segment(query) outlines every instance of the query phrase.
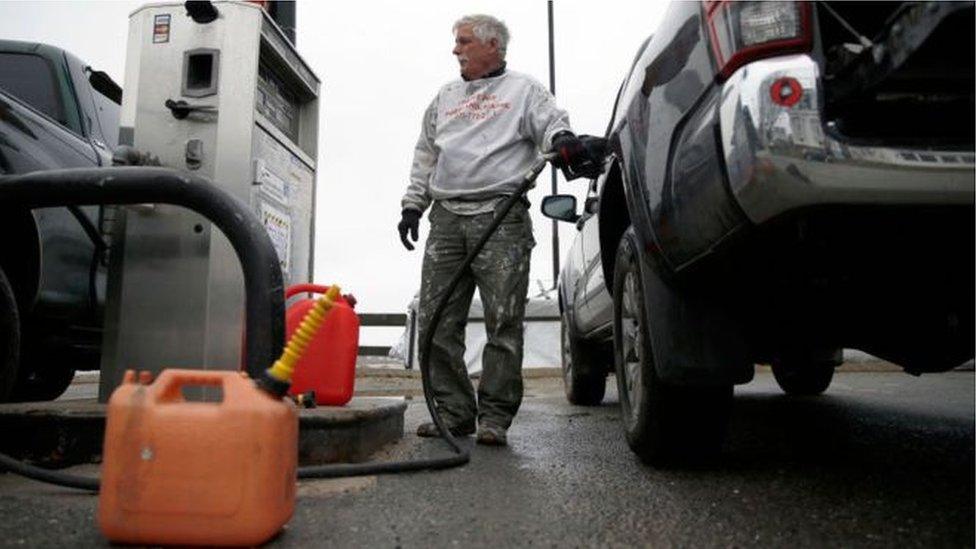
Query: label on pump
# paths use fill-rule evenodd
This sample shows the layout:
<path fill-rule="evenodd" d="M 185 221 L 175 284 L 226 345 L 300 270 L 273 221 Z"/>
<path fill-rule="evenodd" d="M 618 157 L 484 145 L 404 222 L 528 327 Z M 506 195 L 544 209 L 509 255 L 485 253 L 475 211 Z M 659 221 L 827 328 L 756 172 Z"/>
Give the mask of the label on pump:
<path fill-rule="evenodd" d="M 289 272 L 290 262 L 291 227 L 291 216 L 279 209 L 272 206 L 266 202 L 263 202 L 260 207 L 260 216 L 277 253 L 282 270 L 285 275 Z"/>
<path fill-rule="evenodd" d="M 266 195 L 271 197 L 282 205 L 287 207 L 289 203 L 288 191 L 286 182 L 272 171 L 264 160 L 258 158 L 255 162 L 255 180 L 256 184 L 261 186 L 261 192 Z"/>
<path fill-rule="evenodd" d="M 154 44 L 169 42 L 170 32 L 171 14 L 159 14 L 154 16 L 153 33 L 153 38 L 152 40 Z"/>

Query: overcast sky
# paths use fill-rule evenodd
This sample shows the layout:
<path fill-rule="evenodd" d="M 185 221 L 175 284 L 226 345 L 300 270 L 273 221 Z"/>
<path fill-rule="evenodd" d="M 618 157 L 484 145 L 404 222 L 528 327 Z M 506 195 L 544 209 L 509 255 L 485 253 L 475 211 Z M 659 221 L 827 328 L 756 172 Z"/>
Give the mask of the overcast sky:
<path fill-rule="evenodd" d="M 422 113 L 441 84 L 458 77 L 451 26 L 458 17 L 472 13 L 489 13 L 507 22 L 512 36 L 508 51 L 508 68 L 531 74 L 548 86 L 547 3 L 543 0 L 476 1 L 460 0 L 354 0 L 300 1 L 297 10 L 297 47 L 323 82 L 318 156 L 315 267 L 317 283 L 337 282 L 358 297 L 361 312 L 402 312 L 418 288 L 422 247 L 410 253 L 402 248 L 395 230 Z M 667 3 L 645 0 L 556 0 L 555 7 L 557 102 L 568 110 L 576 133 L 602 134 L 607 123 L 615 93 L 642 40 L 656 29 Z M 123 81 L 128 14 L 143 2 L 5 2 L 0 2 L 0 37 L 43 42 L 60 46 L 111 75 L 119 84 Z M 538 279 L 547 287 L 552 286 L 551 223 L 537 211 L 542 196 L 550 192 L 549 172 L 540 175 L 538 187 L 530 193 L 537 244 L 533 254 L 530 295 L 538 293 Z M 576 233 L 574 226 L 562 223 L 559 232 L 563 259 Z M 560 181 L 560 191 L 583 195 L 582 183 Z M 421 227 L 421 239 L 427 235 L 426 214 Z"/>

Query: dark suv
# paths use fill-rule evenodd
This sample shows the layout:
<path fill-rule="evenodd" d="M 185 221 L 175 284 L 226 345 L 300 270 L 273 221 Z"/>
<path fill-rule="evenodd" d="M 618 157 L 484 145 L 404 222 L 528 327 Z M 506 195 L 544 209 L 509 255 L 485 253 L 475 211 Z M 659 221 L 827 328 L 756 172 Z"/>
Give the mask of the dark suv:
<path fill-rule="evenodd" d="M 45 208 L 29 211 L 0 206 L 0 232 L 4 238 L 0 251 L 0 401 L 53 399 L 65 390 L 77 369 L 95 369 L 99 367 L 107 242 L 105 236 L 110 209 L 98 207 Z M 0 40 L 0 175 L 21 174 L 42 170 L 109 165 L 117 139 L 121 89 L 104 73 L 95 70 L 65 50 L 42 44 Z"/>
<path fill-rule="evenodd" d="M 673 2 L 657 32 L 644 43 L 619 91 L 607 137 L 613 150 L 605 174 L 593 182 L 581 217 L 575 214 L 575 199 L 569 196 L 547 197 L 542 207 L 548 216 L 575 222 L 580 231 L 560 276 L 566 391 L 570 402 L 595 405 L 603 398 L 606 373 L 615 368 L 624 427 L 630 447 L 646 462 L 657 463 L 714 453 L 720 447 L 730 410 L 733 385 L 750 381 L 756 363 L 771 364 L 777 381 L 788 394 L 817 394 L 827 389 L 843 348 L 860 349 L 895 363 L 914 374 L 949 370 L 974 356 L 974 11 L 972 2 Z"/>

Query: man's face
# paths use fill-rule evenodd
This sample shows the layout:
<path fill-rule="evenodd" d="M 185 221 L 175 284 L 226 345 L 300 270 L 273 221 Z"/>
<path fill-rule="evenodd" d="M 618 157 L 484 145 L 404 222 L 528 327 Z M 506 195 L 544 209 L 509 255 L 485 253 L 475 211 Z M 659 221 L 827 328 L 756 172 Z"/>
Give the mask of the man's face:
<path fill-rule="evenodd" d="M 479 78 L 499 67 L 501 63 L 497 39 L 490 39 L 485 43 L 474 35 L 472 25 L 463 25 L 457 28 L 455 36 L 455 46 L 452 53 L 457 56 L 460 66 L 461 73 L 464 78 L 470 80 Z"/>

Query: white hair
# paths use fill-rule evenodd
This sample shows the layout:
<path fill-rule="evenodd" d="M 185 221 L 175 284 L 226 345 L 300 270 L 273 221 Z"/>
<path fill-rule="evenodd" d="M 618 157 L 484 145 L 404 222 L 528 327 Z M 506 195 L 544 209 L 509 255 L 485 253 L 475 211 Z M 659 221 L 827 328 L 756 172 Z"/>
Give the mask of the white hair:
<path fill-rule="evenodd" d="M 491 39 L 497 40 L 500 59 L 504 61 L 510 36 L 508 29 L 504 22 L 492 16 L 483 14 L 474 14 L 462 17 L 454 23 L 453 32 L 456 33 L 459 28 L 466 25 L 471 25 L 473 34 L 485 44 Z"/>

